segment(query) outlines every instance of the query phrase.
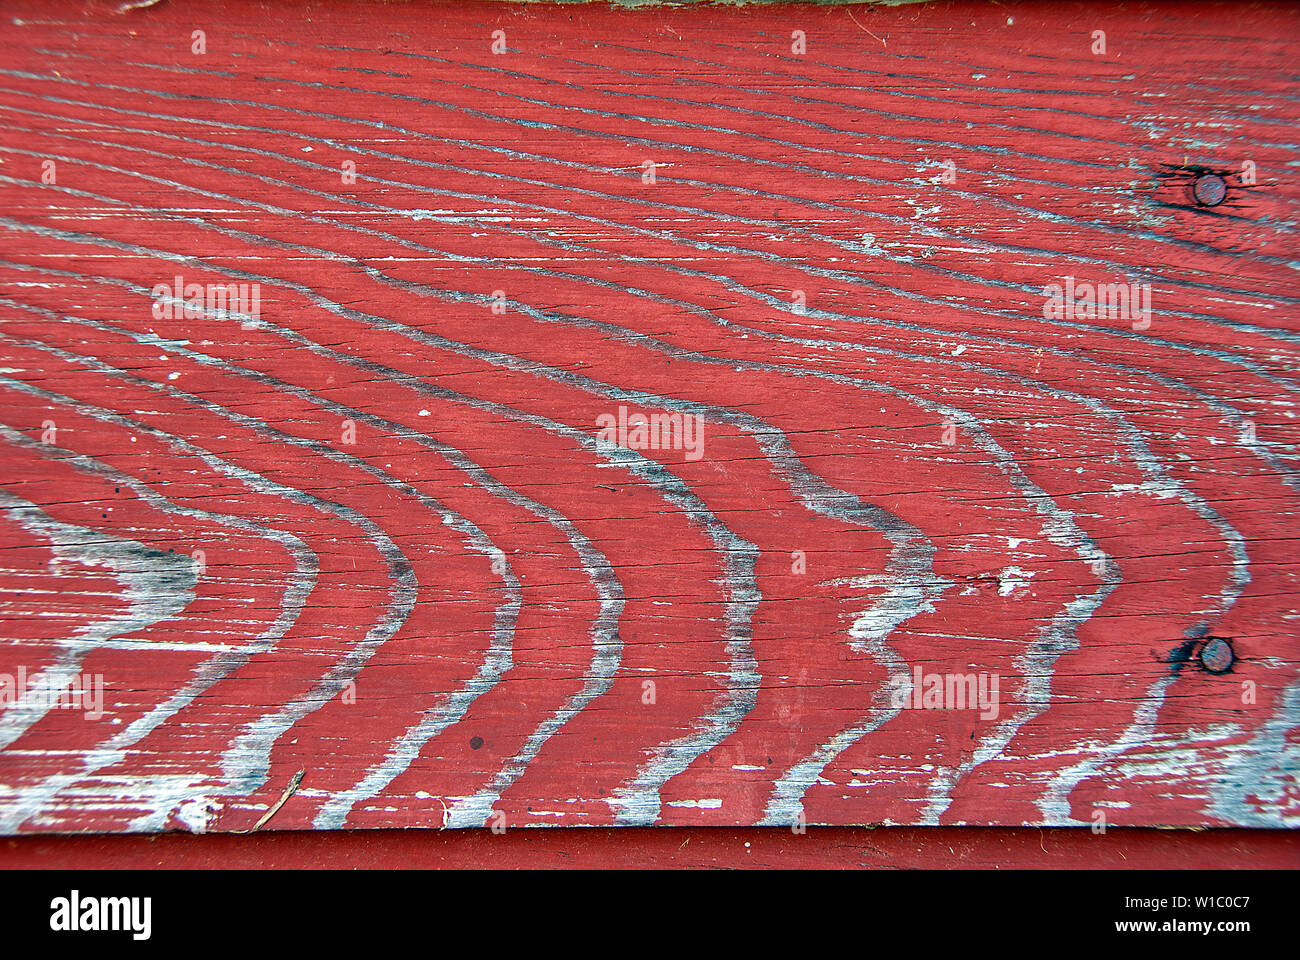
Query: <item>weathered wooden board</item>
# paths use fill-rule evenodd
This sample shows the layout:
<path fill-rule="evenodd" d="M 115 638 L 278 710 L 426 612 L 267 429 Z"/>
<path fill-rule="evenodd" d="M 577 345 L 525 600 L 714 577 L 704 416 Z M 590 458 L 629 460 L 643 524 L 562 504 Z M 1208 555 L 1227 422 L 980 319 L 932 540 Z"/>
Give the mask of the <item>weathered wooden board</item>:
<path fill-rule="evenodd" d="M 8 4 L 0 37 L 0 697 L 0 833 L 411 826 L 876 823 L 1294 825 L 1300 816 L 1297 562 L 1296 14 L 1285 6 L 969 4 L 616 10 L 593 6 L 162 3 L 146 8 L 27 1 Z"/>

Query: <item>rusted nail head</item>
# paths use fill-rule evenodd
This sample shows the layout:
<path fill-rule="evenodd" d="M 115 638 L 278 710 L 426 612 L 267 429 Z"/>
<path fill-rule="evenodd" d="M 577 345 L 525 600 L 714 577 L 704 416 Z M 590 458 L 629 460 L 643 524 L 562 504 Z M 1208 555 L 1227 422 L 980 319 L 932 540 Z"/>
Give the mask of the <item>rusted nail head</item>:
<path fill-rule="evenodd" d="M 1198 203 L 1205 206 L 1214 206 L 1219 204 L 1226 198 L 1226 184 L 1222 177 L 1215 174 L 1203 174 L 1195 179 L 1193 186 L 1193 194 Z"/>
<path fill-rule="evenodd" d="M 1211 638 L 1202 645 L 1199 654 L 1199 658 L 1205 669 L 1212 673 L 1219 674 L 1226 672 L 1233 664 L 1235 657 L 1231 644 L 1227 640 L 1220 638 Z"/>

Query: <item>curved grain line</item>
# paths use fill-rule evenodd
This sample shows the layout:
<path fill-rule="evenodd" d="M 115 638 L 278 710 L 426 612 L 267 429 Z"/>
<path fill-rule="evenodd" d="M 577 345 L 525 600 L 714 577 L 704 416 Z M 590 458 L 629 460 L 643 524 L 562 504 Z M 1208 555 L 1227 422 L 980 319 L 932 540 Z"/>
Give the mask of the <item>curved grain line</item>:
<path fill-rule="evenodd" d="M 56 795 L 105 767 L 122 762 L 130 748 L 206 692 L 212 686 L 256 655 L 271 651 L 297 620 L 315 585 L 320 566 L 314 553 L 298 538 L 288 532 L 233 516 L 172 503 L 140 480 L 92 458 L 59 447 L 33 441 L 7 425 L 0 423 L 0 437 L 11 443 L 43 453 L 53 453 L 79 471 L 109 478 L 116 485 L 128 487 L 153 507 L 171 513 L 216 523 L 279 542 L 293 559 L 295 568 L 275 622 L 257 638 L 228 652 L 220 652 L 196 667 L 192 681 L 165 701 L 160 702 L 83 757 L 80 771 L 56 774 L 10 795 L 0 816 L 0 833 L 15 833 L 29 819 L 38 814 Z M 168 798 L 168 806 L 174 806 L 175 798 Z"/>
<path fill-rule="evenodd" d="M 249 794 L 264 784 L 269 769 L 271 748 L 283 732 L 342 691 L 378 647 L 400 629 L 414 605 L 414 580 L 408 560 L 375 523 L 355 510 L 288 487 L 230 463 L 185 440 L 106 409 L 0 375 L 0 384 L 76 409 L 86 415 L 144 433 L 200 459 L 213 470 L 235 478 L 262 493 L 276 496 L 329 513 L 363 530 L 384 559 L 395 585 L 393 595 L 378 623 L 313 686 L 312 690 L 248 725 L 247 731 L 236 738 L 223 754 L 222 767 L 233 793 Z M 133 829 L 157 829 L 163 825 L 168 811 L 157 811 L 133 822 Z M 18 340 L 0 332 L 0 340 Z"/>
<path fill-rule="evenodd" d="M 403 771 L 428 739 L 460 720 L 476 698 L 491 689 L 511 667 L 514 632 L 522 602 L 522 588 L 507 557 L 479 527 L 449 507 L 365 461 L 317 442 L 285 433 L 256 418 L 241 414 L 170 386 L 140 378 L 90 357 L 72 354 L 91 367 L 121 380 L 150 387 L 242 424 L 280 442 L 306 449 L 320 456 L 362 470 L 441 516 L 442 522 L 463 534 L 475 550 L 493 561 L 493 571 L 500 569 L 506 599 L 496 609 L 491 642 L 476 675 L 465 682 L 464 688 L 424 711 L 424 715 L 393 748 L 389 757 L 373 768 L 350 792 L 333 795 L 316 819 L 340 827 L 354 801 L 373 794 L 365 792 L 368 787 L 381 788 Z M 280 388 L 339 412 L 358 415 L 356 411 L 321 400 L 309 392 L 155 337 L 144 337 L 122 328 L 1 298 L 0 303 L 26 309 L 51 319 L 74 322 L 91 328 L 119 333 L 210 366 Z M 31 346 L 44 342 L 24 339 Z"/>
<path fill-rule="evenodd" d="M 78 627 L 70 638 L 56 641 L 58 652 L 54 663 L 31 677 L 28 683 L 46 685 L 37 689 L 63 690 L 79 675 L 84 656 L 122 634 L 144 630 L 179 616 L 194 598 L 198 576 L 196 563 L 190 555 L 169 553 L 114 534 L 56 520 L 35 503 L 0 489 L 0 510 L 35 537 L 47 541 L 55 559 L 104 568 L 121 584 L 127 609 Z M 34 703 L 22 695 L 0 712 L 0 751 L 9 746 L 48 713 L 52 705 L 49 697 L 38 697 Z"/>
<path fill-rule="evenodd" d="M 1249 560 L 1244 537 L 1202 498 L 1172 476 L 1151 452 L 1141 434 L 1117 411 L 1097 399 L 1059 388 L 1010 371 L 970 361 L 919 355 L 893 349 L 785 336 L 751 328 L 744 328 L 760 336 L 817 347 L 834 346 L 948 365 L 1014 381 L 1057 398 L 1085 406 L 1116 425 L 1133 455 L 1133 460 L 1149 479 L 1151 495 L 1158 495 L 1170 486 L 1187 507 L 1218 530 L 1233 559 L 1229 581 L 1221 592 L 1218 602 L 1218 616 L 1224 616 L 1250 581 Z M 934 823 L 951 801 L 949 795 L 956 782 L 976 767 L 1000 755 L 1016 731 L 1041 710 L 1002 724 L 996 733 L 985 738 L 970 760 L 966 761 L 955 771 L 943 771 L 933 784 L 926 822 Z M 1152 725 L 1172 676 L 1161 678 L 1153 684 L 1139 712 L 1151 712 Z M 1028 498 L 1037 506 L 1055 503 L 1042 490 L 1028 480 L 1012 458 L 1006 464 L 1014 468 L 1032 493 Z M 1060 774 L 1049 788 L 1049 795 L 1054 798 L 1074 774 Z M 1209 628 L 1209 619 L 1186 632 L 1189 638 L 1205 635 Z M 1080 776 L 1069 789 L 1096 767 L 1085 762 L 1072 769 Z M 1046 704 L 1050 681 L 1031 702 Z M 1069 649 L 1045 638 L 1047 652 Z M 1113 747 L 1116 754 L 1122 751 L 1118 744 L 1141 741 L 1125 735 Z M 1060 813 L 1060 802 L 1051 799 L 1052 811 Z M 991 448 L 985 448 L 1001 462 L 1005 451 L 1000 455 Z M 1068 821 L 1068 806 L 1065 818 L 1045 822 L 1059 823 Z M 1085 537 L 1086 542 L 1100 553 L 1099 548 Z M 963 413 L 948 405 L 956 417 Z M 1086 559 L 1095 563 L 1106 555 Z M 1072 610 L 1065 615 L 1068 621 L 1075 616 Z M 1026 666 L 1040 667 L 1044 664 L 1032 662 Z M 1097 762 L 1112 755 L 1108 750 Z M 988 745 L 997 743 L 996 750 Z"/>

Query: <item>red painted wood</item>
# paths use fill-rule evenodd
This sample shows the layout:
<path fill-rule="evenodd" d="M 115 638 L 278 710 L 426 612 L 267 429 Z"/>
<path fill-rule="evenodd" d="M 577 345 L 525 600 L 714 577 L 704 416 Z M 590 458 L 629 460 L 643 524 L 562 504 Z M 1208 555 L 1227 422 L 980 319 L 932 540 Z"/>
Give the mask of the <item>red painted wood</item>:
<path fill-rule="evenodd" d="M 0 353 L 2 673 L 102 676 L 105 709 L 0 712 L 0 832 L 240 831 L 263 819 L 304 771 L 265 829 L 558 825 L 944 824 L 1295 825 L 1297 794 L 1296 380 L 1294 11 L 1284 6 L 935 4 L 897 8 L 611 9 L 478 4 L 264 7 L 239 0 L 117 12 L 105 5 L 14 3 L 0 45 Z M 595 438 L 620 410 L 701 418 L 703 449 L 605 450 Z M 1046 316 L 1044 289 L 1065 281 L 1149 285 L 1151 316 Z M 900 709 L 890 694 L 916 672 L 998 679 L 998 709 Z M 155 286 L 180 283 L 260 285 L 255 324 L 212 309 L 162 318 Z M 1227 201 L 1198 208 L 1190 184 L 1204 170 L 1225 176 Z M 1218 675 L 1198 660 L 1210 637 L 1229 639 L 1236 662 Z"/>
<path fill-rule="evenodd" d="M 1070 828 L 812 828 L 801 837 L 781 829 L 680 828 L 509 830 L 497 836 L 488 831 L 274 831 L 247 836 L 208 834 L 33 836 L 0 840 L 0 864 L 9 869 L 83 870 L 224 869 L 661 869 L 982 869 L 1197 870 L 1294 869 L 1300 860 L 1300 839 L 1295 832 L 1229 829 L 1201 832 L 1118 829 L 1103 835 Z"/>

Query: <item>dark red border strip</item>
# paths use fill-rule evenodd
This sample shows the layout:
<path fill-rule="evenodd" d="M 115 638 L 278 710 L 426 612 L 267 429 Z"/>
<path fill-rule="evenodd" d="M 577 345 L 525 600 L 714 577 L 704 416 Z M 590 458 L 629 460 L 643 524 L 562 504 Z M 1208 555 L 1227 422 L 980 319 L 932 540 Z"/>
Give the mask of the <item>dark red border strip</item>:
<path fill-rule="evenodd" d="M 845 868 L 912 869 L 1035 868 L 1064 869 L 1300 869 L 1300 832 L 1226 829 L 1203 831 L 1113 828 L 1098 836 L 1086 828 L 811 828 L 802 836 L 777 828 L 514 829 L 497 836 L 486 830 L 424 831 L 269 832 L 256 835 L 121 835 L 12 837 L 0 840 L 0 867 L 11 869 L 174 869 L 577 868 Z"/>

